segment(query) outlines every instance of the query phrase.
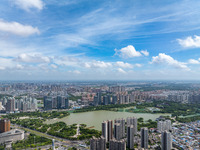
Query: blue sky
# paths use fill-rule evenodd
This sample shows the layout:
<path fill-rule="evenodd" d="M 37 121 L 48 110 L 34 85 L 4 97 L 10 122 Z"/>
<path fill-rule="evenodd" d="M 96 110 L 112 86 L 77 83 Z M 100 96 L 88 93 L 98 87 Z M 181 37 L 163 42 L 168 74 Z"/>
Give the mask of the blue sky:
<path fill-rule="evenodd" d="M 199 80 L 200 72 L 200 1 L 196 0 L 169 0 L 165 1 L 155 0 L 148 1 L 144 0 L 118 0 L 114 1 L 108 0 L 29 0 L 1 0 L 0 11 L 0 79 L 5 80 L 105 80 Z"/>

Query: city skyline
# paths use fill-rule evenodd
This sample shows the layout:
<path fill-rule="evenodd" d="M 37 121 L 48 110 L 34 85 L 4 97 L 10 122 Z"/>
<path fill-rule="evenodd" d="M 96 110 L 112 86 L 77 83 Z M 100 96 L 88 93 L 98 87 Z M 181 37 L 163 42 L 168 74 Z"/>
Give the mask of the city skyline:
<path fill-rule="evenodd" d="M 59 0 L 59 2 L 55 0 L 2 0 L 0 8 L 0 76 L 1 80 L 199 80 L 200 53 L 198 53 L 200 46 L 199 10 L 200 2 L 196 0 L 178 0 L 174 1 L 170 0 L 164 2 L 156 0 L 149 2 L 143 0 L 127 1 L 113 1 L 97 0 L 92 2 L 87 0 L 79 1 Z"/>

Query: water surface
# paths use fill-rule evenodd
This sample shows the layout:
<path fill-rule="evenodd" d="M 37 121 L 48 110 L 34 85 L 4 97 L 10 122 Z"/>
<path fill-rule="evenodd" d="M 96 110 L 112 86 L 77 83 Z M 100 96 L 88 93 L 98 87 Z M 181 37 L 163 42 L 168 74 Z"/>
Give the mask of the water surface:
<path fill-rule="evenodd" d="M 169 114 L 159 114 L 141 113 L 134 113 L 124 112 L 120 112 L 108 111 L 102 110 L 100 111 L 83 112 L 81 113 L 72 113 L 68 116 L 61 119 L 54 119 L 46 121 L 47 124 L 52 123 L 59 122 L 57 121 L 62 121 L 66 123 L 67 124 L 75 124 L 73 123 L 80 124 L 85 124 L 89 127 L 93 127 L 94 129 L 101 130 L 101 123 L 105 120 L 114 120 L 118 118 L 122 118 L 133 117 L 133 116 L 138 118 L 142 117 L 145 120 L 151 119 L 154 120 L 160 116 L 163 115 L 171 115 Z"/>

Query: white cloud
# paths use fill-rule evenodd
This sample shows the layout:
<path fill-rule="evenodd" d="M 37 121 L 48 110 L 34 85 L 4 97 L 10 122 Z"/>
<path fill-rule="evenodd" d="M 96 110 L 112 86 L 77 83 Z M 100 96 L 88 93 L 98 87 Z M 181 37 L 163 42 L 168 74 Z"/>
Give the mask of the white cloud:
<path fill-rule="evenodd" d="M 133 66 L 138 67 L 142 67 L 142 64 L 136 64 Z"/>
<path fill-rule="evenodd" d="M 16 68 L 20 70 L 25 68 L 24 67 L 24 66 L 20 64 L 18 64 L 17 63 Z"/>
<path fill-rule="evenodd" d="M 25 54 L 21 54 L 15 59 L 14 60 L 19 62 L 30 63 L 49 63 L 50 62 L 50 58 L 46 56 L 42 56 L 41 54 L 27 54 L 23 53 Z"/>
<path fill-rule="evenodd" d="M 189 59 L 188 62 L 188 64 L 200 64 L 200 61 L 198 60 L 193 59 Z"/>
<path fill-rule="evenodd" d="M 193 39 L 191 36 L 190 36 L 184 39 L 177 39 L 178 42 L 182 47 L 187 48 L 199 48 L 200 46 L 200 36 L 195 35 Z"/>
<path fill-rule="evenodd" d="M 128 47 L 121 48 L 120 50 L 115 49 L 115 55 L 118 55 L 123 58 L 129 58 L 138 57 L 142 56 L 143 53 L 144 56 L 148 56 L 149 54 L 150 53 L 146 50 L 143 50 L 140 52 L 136 50 L 134 46 L 130 45 L 126 46 Z"/>
<path fill-rule="evenodd" d="M 136 51 L 135 47 L 131 45 L 127 45 L 129 46 L 123 48 L 119 50 L 114 50 L 117 52 L 114 54 L 118 55 L 123 58 L 128 58 L 139 57 L 143 55 L 138 51 Z"/>
<path fill-rule="evenodd" d="M 180 62 L 176 60 L 170 56 L 165 54 L 166 53 L 159 53 L 159 55 L 157 56 L 152 57 L 152 61 L 149 63 L 154 64 L 164 64 L 172 66 L 176 68 L 185 70 L 189 71 L 190 70 L 187 66 L 186 63 Z"/>
<path fill-rule="evenodd" d="M 117 71 L 120 73 L 126 74 L 126 70 L 125 72 L 122 68 L 118 68 Z"/>
<path fill-rule="evenodd" d="M 15 3 L 14 4 L 23 9 L 27 11 L 30 11 L 31 8 L 35 8 L 39 10 L 42 10 L 44 6 L 44 4 L 42 0 L 13 0 L 11 1 Z"/>
<path fill-rule="evenodd" d="M 141 53 L 146 56 L 149 56 L 149 52 L 146 50 L 142 50 Z"/>
<path fill-rule="evenodd" d="M 14 63 L 12 60 L 13 59 L 7 58 L 0 58 L 0 69 L 2 70 L 6 70 L 4 69 L 14 67 L 15 64 Z"/>
<path fill-rule="evenodd" d="M 84 67 L 89 68 L 105 68 L 112 67 L 112 64 L 110 62 L 98 61 L 94 61 L 92 62 L 88 62 L 84 63 Z"/>
<path fill-rule="evenodd" d="M 55 69 L 59 67 L 58 66 L 54 64 L 51 64 L 51 67 Z"/>
<path fill-rule="evenodd" d="M 28 36 L 34 34 L 38 34 L 41 32 L 38 29 L 28 25 L 23 25 L 17 22 L 7 22 L 0 20 L 0 31 L 6 32 L 17 35 L 22 36 Z"/>
<path fill-rule="evenodd" d="M 116 66 L 123 68 L 133 68 L 133 65 L 128 63 L 125 63 L 121 61 L 117 61 L 116 64 Z"/>

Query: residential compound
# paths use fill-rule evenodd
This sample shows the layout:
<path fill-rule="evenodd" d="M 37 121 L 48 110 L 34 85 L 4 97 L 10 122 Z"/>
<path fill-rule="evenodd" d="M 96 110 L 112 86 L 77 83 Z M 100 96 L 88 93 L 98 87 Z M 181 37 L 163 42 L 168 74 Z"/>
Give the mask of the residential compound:
<path fill-rule="evenodd" d="M 90 149 L 93 150 L 104 150 L 104 148 L 108 145 L 105 143 L 109 143 L 109 150 L 126 150 L 126 148 L 133 149 L 157 149 L 161 148 L 163 150 L 170 150 L 173 148 L 172 144 L 172 140 L 175 132 L 171 131 L 176 128 L 172 127 L 171 122 L 170 120 L 160 121 L 158 123 L 157 129 L 153 131 L 153 130 L 150 131 L 149 129 L 145 127 L 141 128 L 139 133 L 136 129 L 138 122 L 137 123 L 137 118 L 133 117 L 128 117 L 126 120 L 122 118 L 123 119 L 119 119 L 104 121 L 102 124 L 102 134 L 101 138 L 95 138 L 93 137 L 90 141 Z M 174 143 L 174 146 L 180 147 L 181 146 L 176 144 L 178 143 Z M 162 128 L 162 130 L 159 129 Z M 96 146 L 99 145 L 99 147 Z M 114 126 L 113 124 L 114 121 Z"/>
<path fill-rule="evenodd" d="M 38 109 L 38 104 L 37 99 L 31 97 L 25 96 L 23 96 L 19 98 L 11 97 L 6 97 L 8 96 L 4 97 L 1 100 L 2 107 L 0 111 L 4 110 L 5 111 L 8 113 L 12 113 L 20 111 L 21 112 L 34 111 Z"/>

